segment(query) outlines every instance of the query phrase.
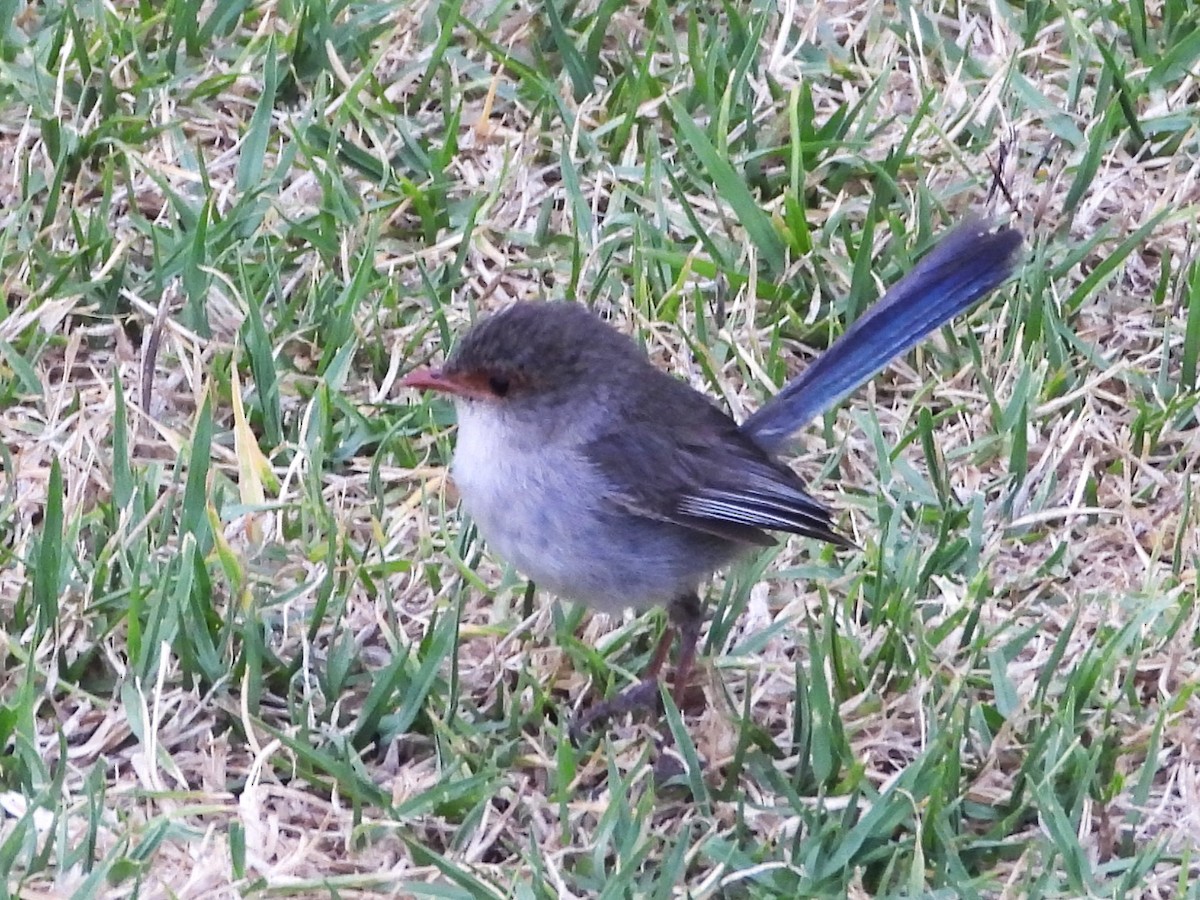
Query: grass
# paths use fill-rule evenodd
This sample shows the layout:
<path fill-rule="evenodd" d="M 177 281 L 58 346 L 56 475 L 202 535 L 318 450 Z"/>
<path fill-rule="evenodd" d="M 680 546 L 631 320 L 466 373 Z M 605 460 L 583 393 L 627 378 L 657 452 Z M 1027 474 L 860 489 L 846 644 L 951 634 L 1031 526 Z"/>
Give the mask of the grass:
<path fill-rule="evenodd" d="M 393 3 L 49 3 L 0 10 L 0 242 L 6 303 L 0 331 L 0 884 L 4 896 L 726 896 L 1185 897 L 1198 877 L 1197 367 L 1200 350 L 1196 94 L 1200 17 L 1192 3 L 782 3 Z M 573 296 L 608 313 L 661 364 L 745 416 L 916 261 L 945 223 L 984 203 L 998 171 L 1027 238 L 1020 278 L 810 428 L 795 461 L 863 549 L 843 554 L 799 539 L 728 571 L 707 590 L 703 712 L 618 726 L 588 748 L 564 739 L 574 708 L 637 677 L 666 621 L 660 613 L 611 620 L 549 601 L 482 548 L 443 474 L 453 446 L 452 411 L 396 387 L 408 368 L 439 356 L 471 319 L 514 299 Z M 656 730 L 675 733 L 684 774 L 656 781 Z"/>

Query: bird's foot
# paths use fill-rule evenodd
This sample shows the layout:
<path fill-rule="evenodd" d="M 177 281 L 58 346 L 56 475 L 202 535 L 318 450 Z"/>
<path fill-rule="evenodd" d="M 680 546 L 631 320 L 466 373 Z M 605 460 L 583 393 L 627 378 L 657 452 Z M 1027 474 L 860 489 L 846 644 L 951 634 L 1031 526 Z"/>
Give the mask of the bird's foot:
<path fill-rule="evenodd" d="M 680 710 L 693 709 L 697 698 L 691 678 L 702 619 L 700 601 L 695 592 L 688 592 L 674 599 L 669 605 L 669 615 L 672 626 L 663 633 L 643 679 L 610 699 L 600 701 L 573 717 L 569 730 L 573 742 L 578 744 L 595 723 L 632 712 L 649 709 L 661 714 L 660 673 L 668 657 L 674 631 L 678 633 L 680 645 L 679 661 L 675 669 L 673 699 Z M 703 692 L 699 691 L 699 704 L 703 706 Z"/>
<path fill-rule="evenodd" d="M 626 714 L 649 710 L 661 715 L 662 711 L 659 676 L 650 676 L 627 688 L 611 698 L 599 701 L 579 711 L 573 718 L 569 727 L 572 741 L 578 745 L 595 725 Z M 704 693 L 700 685 L 690 684 L 675 686 L 674 699 L 682 712 L 695 711 L 704 706 Z"/>
<path fill-rule="evenodd" d="M 608 699 L 599 701 L 582 710 L 573 717 L 570 727 L 570 733 L 573 741 L 578 744 L 591 730 L 596 723 L 606 721 L 617 716 L 648 709 L 661 712 L 659 679 L 656 675 L 644 679 Z"/>

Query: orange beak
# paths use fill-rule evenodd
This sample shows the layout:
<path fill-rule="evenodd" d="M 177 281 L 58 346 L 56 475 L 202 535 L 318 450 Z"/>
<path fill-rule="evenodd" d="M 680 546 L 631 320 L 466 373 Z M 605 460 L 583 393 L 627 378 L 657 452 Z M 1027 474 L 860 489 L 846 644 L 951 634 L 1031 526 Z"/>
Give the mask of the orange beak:
<path fill-rule="evenodd" d="M 413 370 L 400 381 L 402 386 L 423 390 L 429 390 L 454 396 L 469 397 L 481 397 L 488 393 L 487 381 L 485 377 L 476 377 L 469 372 L 465 375 L 447 376 L 442 369 L 433 367 L 424 367 Z"/>

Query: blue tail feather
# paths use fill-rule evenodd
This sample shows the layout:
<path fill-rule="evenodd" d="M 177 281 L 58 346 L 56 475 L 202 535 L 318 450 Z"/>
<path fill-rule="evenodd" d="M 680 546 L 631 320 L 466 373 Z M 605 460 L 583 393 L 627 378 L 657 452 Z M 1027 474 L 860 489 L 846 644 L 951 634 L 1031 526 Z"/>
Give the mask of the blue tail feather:
<path fill-rule="evenodd" d="M 904 353 L 1007 279 L 1015 268 L 1021 233 L 1006 227 L 992 232 L 990 224 L 973 216 L 951 230 L 920 263 L 859 318 L 820 357 L 742 425 L 742 431 L 771 454 L 783 451 L 792 435 L 819 414 L 852 392 L 897 356 Z"/>

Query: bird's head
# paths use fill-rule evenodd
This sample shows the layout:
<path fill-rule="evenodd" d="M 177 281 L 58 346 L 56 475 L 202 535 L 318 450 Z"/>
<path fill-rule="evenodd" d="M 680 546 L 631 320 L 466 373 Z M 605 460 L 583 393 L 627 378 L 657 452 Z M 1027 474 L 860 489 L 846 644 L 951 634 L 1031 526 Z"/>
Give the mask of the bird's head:
<path fill-rule="evenodd" d="M 587 395 L 602 395 L 623 379 L 649 364 L 635 343 L 609 326 L 584 307 L 570 302 L 540 303 L 526 302 L 515 304 L 478 322 L 460 338 L 444 366 L 416 369 L 401 381 L 405 386 L 449 394 L 458 404 L 481 405 L 516 413 L 525 410 L 539 411 L 543 416 L 566 413 Z"/>

